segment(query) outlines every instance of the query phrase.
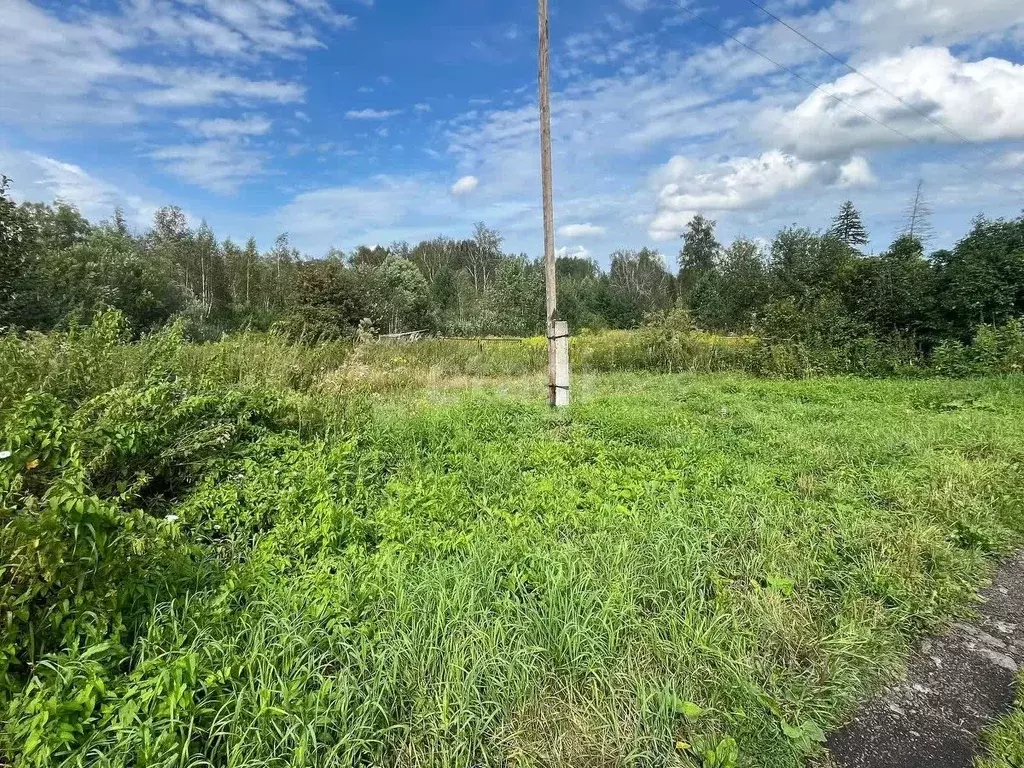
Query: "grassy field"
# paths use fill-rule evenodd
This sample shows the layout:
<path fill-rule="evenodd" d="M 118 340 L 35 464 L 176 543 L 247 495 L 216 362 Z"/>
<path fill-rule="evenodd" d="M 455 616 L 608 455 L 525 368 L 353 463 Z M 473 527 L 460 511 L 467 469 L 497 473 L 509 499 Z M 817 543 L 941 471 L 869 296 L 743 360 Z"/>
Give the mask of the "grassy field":
<path fill-rule="evenodd" d="M 973 590 L 1024 531 L 1024 380 L 1020 377 L 962 380 L 759 379 L 737 374 L 585 373 L 577 377 L 576 403 L 563 414 L 548 411 L 538 375 L 512 365 L 490 377 L 393 359 L 383 372 L 370 352 L 292 350 L 254 338 L 199 347 L 169 335 L 125 347 L 113 325 L 70 338 L 4 342 L 0 352 L 2 428 L 10 455 L 0 461 L 4 624 L 0 626 L 0 762 L 31 766 L 800 766 L 820 748 L 821 736 L 900 663 L 914 638 L 969 608 Z"/>

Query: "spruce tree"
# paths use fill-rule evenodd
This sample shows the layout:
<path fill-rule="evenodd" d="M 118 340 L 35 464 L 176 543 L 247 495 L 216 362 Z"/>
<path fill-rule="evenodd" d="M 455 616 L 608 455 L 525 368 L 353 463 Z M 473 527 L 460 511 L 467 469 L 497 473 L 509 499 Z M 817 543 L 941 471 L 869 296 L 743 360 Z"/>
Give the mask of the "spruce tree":
<path fill-rule="evenodd" d="M 865 245 L 868 241 L 868 234 L 863 224 L 859 213 L 850 200 L 842 204 L 829 229 L 829 235 L 844 243 L 851 248 Z"/>
<path fill-rule="evenodd" d="M 701 276 L 714 270 L 722 247 L 715 237 L 716 222 L 697 213 L 687 225 L 682 238 L 684 243 L 679 253 L 678 260 L 679 269 L 677 290 L 680 303 L 685 306 L 689 304 L 694 287 Z"/>

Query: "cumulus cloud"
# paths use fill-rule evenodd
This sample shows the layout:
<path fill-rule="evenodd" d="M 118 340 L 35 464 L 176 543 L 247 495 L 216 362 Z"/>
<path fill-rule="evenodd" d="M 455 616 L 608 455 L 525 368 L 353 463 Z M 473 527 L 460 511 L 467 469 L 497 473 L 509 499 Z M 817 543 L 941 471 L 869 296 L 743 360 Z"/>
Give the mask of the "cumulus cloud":
<path fill-rule="evenodd" d="M 427 103 L 418 103 L 414 105 L 414 111 L 424 113 L 432 111 L 431 105 Z"/>
<path fill-rule="evenodd" d="M 576 258 L 589 259 L 591 255 L 588 249 L 582 245 L 572 245 L 558 248 L 556 251 L 556 258 Z"/>
<path fill-rule="evenodd" d="M 754 208 L 815 183 L 845 185 L 866 183 L 870 176 L 870 169 L 862 158 L 855 158 L 843 164 L 827 161 L 807 161 L 777 150 L 770 150 L 757 157 L 736 157 L 714 164 L 702 164 L 682 156 L 675 156 L 652 176 L 658 189 L 658 210 L 648 227 L 650 236 L 657 240 L 667 240 L 676 237 L 695 213 L 733 211 Z"/>
<path fill-rule="evenodd" d="M 401 113 L 401 110 L 377 110 L 370 108 L 359 110 L 350 110 L 346 112 L 346 118 L 353 120 L 381 120 L 388 119 Z"/>
<path fill-rule="evenodd" d="M 477 177 L 471 175 L 467 175 L 457 180 L 452 186 L 450 190 L 451 194 L 458 196 L 462 196 L 471 193 L 477 189 L 479 185 L 479 181 Z"/>
<path fill-rule="evenodd" d="M 972 141 L 992 141 L 1024 138 L 1024 66 L 993 57 L 970 63 L 956 58 L 946 48 L 918 47 L 895 56 L 888 56 L 864 65 L 861 71 L 916 108 L 912 110 L 852 72 L 823 87 L 856 108 L 859 112 L 816 90 L 793 109 L 768 111 L 761 121 L 777 126 L 768 134 L 788 150 L 805 157 L 818 158 L 835 157 L 869 147 L 908 144 L 909 138 L 917 141 L 962 143 L 961 136 Z M 886 128 L 884 124 L 891 126 L 901 133 Z"/>
<path fill-rule="evenodd" d="M 867 160 L 861 156 L 854 156 L 839 168 L 839 186 L 844 187 L 863 187 L 873 185 L 877 180 Z"/>
<path fill-rule="evenodd" d="M 560 236 L 568 238 L 581 238 L 604 235 L 606 231 L 605 227 L 592 224 L 593 223 L 580 223 L 578 224 L 571 224 L 565 225 L 559 228 L 558 233 Z"/>

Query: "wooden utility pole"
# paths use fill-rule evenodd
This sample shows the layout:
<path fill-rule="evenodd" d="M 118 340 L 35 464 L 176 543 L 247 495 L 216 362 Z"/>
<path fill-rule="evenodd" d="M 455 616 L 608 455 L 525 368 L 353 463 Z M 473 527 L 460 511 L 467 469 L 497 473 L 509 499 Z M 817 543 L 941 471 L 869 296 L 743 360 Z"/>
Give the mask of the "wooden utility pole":
<path fill-rule="evenodd" d="M 539 48 L 539 95 L 541 134 L 541 151 L 545 261 L 546 307 L 546 324 L 548 343 L 549 371 L 549 402 L 552 407 L 563 407 L 569 404 L 569 391 L 568 324 L 557 319 L 556 261 L 554 231 L 551 137 L 549 53 L 548 0 L 538 0 Z"/>

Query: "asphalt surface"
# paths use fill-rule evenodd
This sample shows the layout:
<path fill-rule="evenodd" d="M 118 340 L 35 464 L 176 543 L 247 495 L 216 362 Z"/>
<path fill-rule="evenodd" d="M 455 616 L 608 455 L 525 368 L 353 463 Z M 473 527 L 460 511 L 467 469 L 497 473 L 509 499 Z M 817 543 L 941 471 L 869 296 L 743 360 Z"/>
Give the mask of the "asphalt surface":
<path fill-rule="evenodd" d="M 990 586 L 982 591 L 977 621 L 955 624 L 947 634 L 923 641 L 908 666 L 906 679 L 863 706 L 851 723 L 830 735 L 827 742 L 832 762 L 824 763 L 839 768 L 969 768 L 980 749 L 979 734 L 988 724 L 1011 709 L 1016 693 L 1014 683 L 1018 669 L 1024 662 L 1024 552 L 1004 562 Z"/>

